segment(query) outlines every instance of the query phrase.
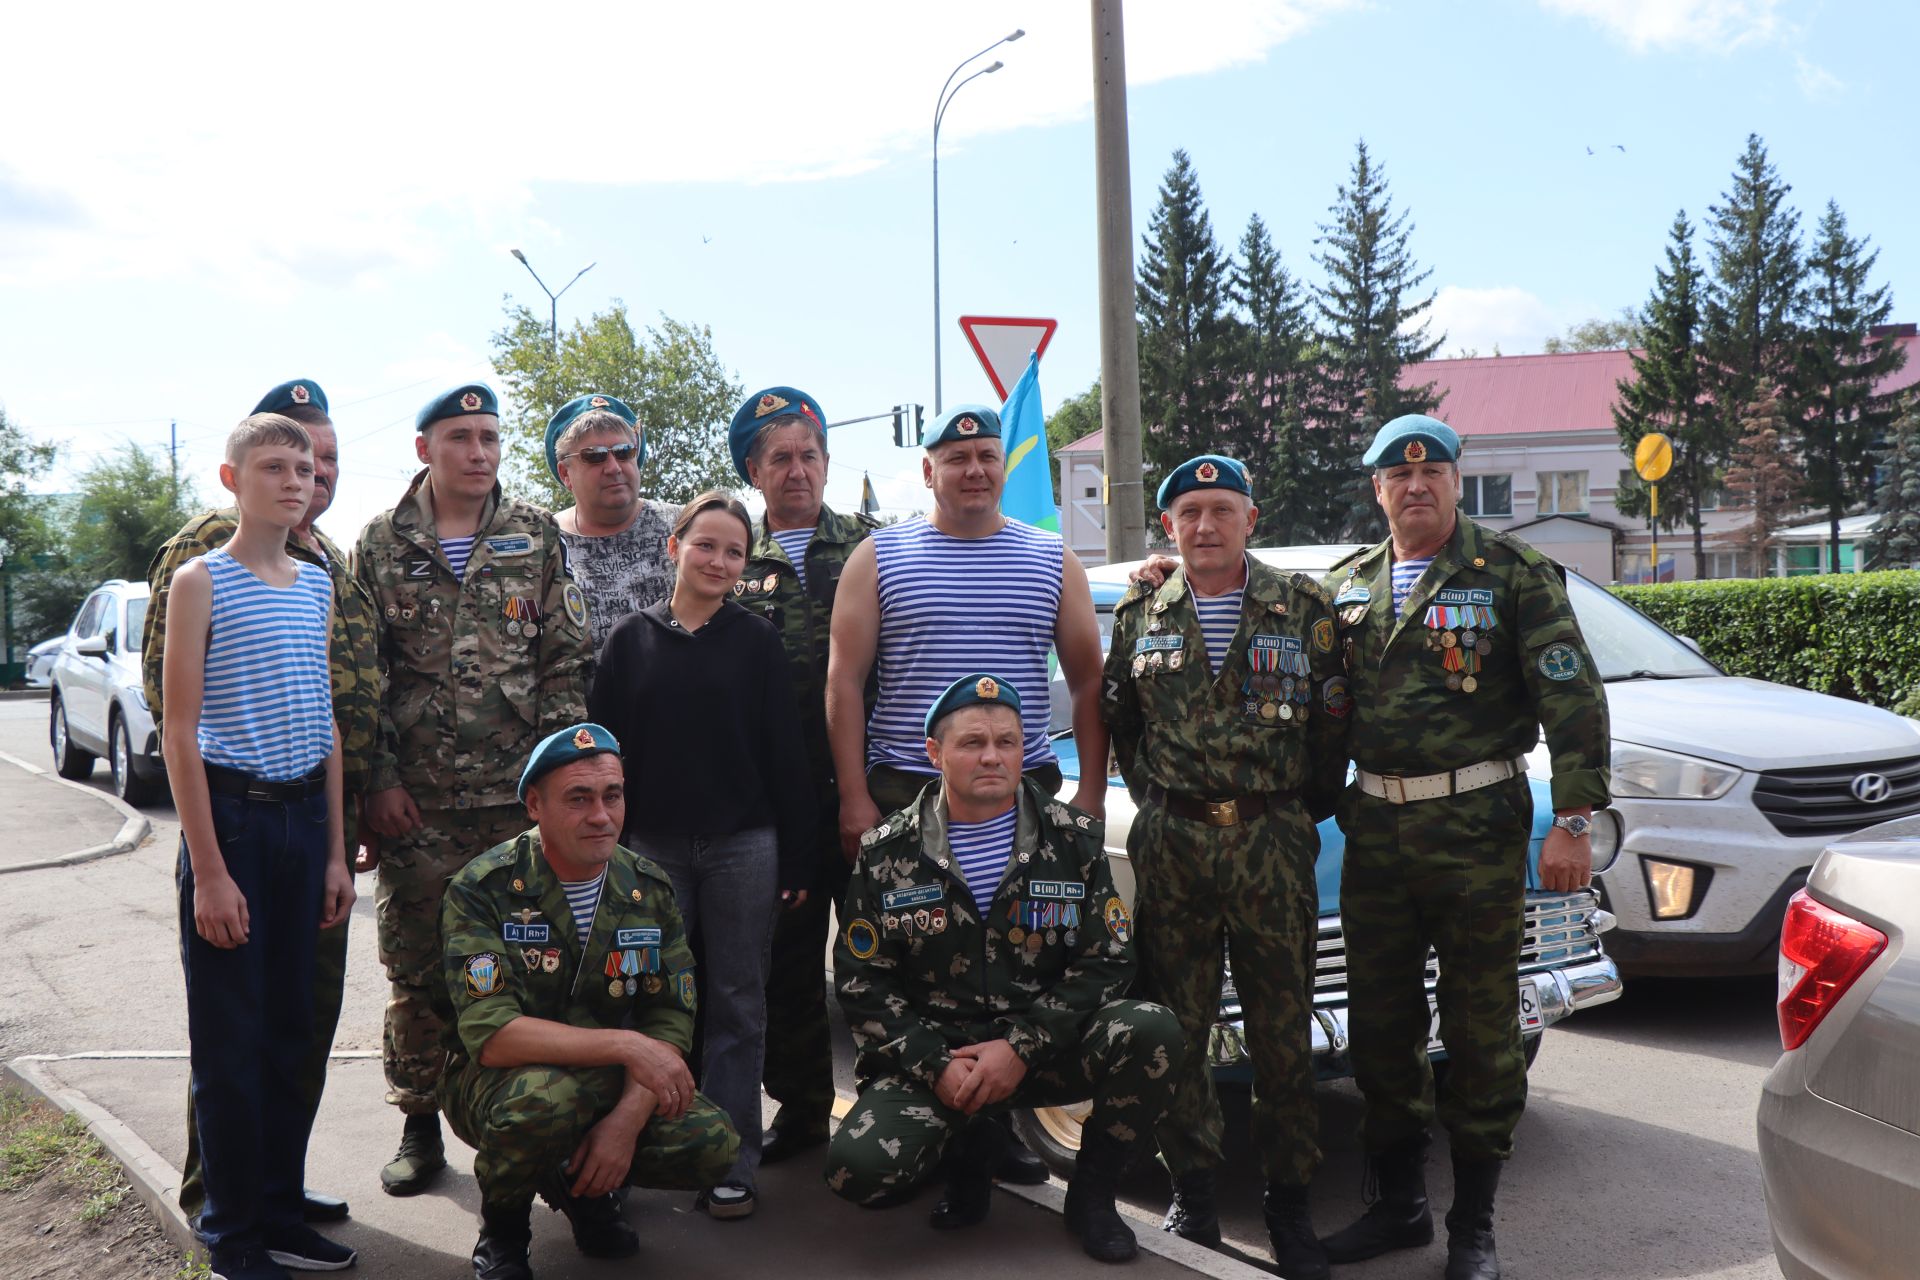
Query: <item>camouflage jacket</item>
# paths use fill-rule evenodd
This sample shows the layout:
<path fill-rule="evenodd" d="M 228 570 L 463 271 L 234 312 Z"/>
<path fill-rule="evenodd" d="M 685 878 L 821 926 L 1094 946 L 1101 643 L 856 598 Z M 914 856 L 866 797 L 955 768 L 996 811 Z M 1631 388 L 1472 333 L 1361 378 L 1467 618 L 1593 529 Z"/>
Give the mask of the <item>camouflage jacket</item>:
<path fill-rule="evenodd" d="M 1336 648 L 1332 608 L 1325 592 L 1308 575 L 1284 575 L 1250 556 L 1238 627 L 1217 677 L 1209 668 L 1206 645 L 1184 570 L 1177 568 L 1160 588 L 1135 587 L 1117 608 L 1103 683 L 1103 712 L 1123 776 L 1137 801 L 1150 784 L 1206 800 L 1297 790 L 1315 817 L 1329 814 L 1346 777 L 1346 734 L 1353 703 Z"/>
<path fill-rule="evenodd" d="M 825 691 L 831 615 L 839 578 L 854 549 L 879 525 L 866 515 L 840 516 L 824 505 L 804 556 L 807 577 L 804 589 L 792 564 L 762 518 L 740 582 L 733 589 L 739 603 L 773 623 L 788 655 L 791 683 L 798 707 L 816 794 L 835 791 L 834 767 L 826 730 Z M 877 671 L 870 673 L 865 701 L 870 714 L 877 689 Z"/>
<path fill-rule="evenodd" d="M 925 788 L 914 805 L 891 815 L 865 835 L 840 917 L 844 923 L 833 953 L 841 1003 L 858 1049 L 857 1073 L 862 1080 L 902 1072 L 932 1086 L 947 1063 L 951 1046 L 1004 1038 L 1026 1063 L 1074 1044 L 1087 1019 L 1128 987 L 1134 972 L 1130 920 L 1108 869 L 1103 822 L 1052 798 L 1030 781 L 1021 782 L 1014 852 L 985 921 L 947 847 L 947 809 L 937 780 Z"/>
<path fill-rule="evenodd" d="M 587 944 L 583 951 L 565 894 L 543 851 L 537 828 L 483 852 L 452 877 L 441 903 L 439 925 L 443 980 L 431 993 L 442 1020 L 449 1053 L 475 1060 L 493 1033 L 523 1015 L 585 1028 L 634 1030 L 689 1052 L 695 1012 L 694 961 L 667 875 L 651 862 L 619 846 L 609 864 Z"/>
<path fill-rule="evenodd" d="M 1539 743 L 1543 726 L 1552 757 L 1552 803 L 1556 809 L 1609 804 L 1610 738 L 1606 692 L 1580 632 L 1562 577 L 1553 563 L 1527 544 L 1460 515 L 1454 535 L 1415 585 L 1397 622 L 1393 616 L 1391 540 L 1339 561 L 1324 580 L 1332 594 L 1355 707 L 1349 749 L 1358 766 L 1385 775 L 1421 775 L 1524 754 Z"/>
<path fill-rule="evenodd" d="M 324 554 L 318 556 L 290 534 L 286 550 L 295 559 L 324 567 L 333 585 L 334 609 L 329 651 L 334 717 L 342 739 L 344 793 L 351 797 L 366 791 L 380 728 L 381 678 L 376 649 L 376 619 L 370 599 L 352 575 L 347 554 L 316 528 L 312 531 Z M 146 573 L 151 597 L 144 624 L 142 647 L 143 690 L 158 728 L 162 719 L 166 611 L 172 579 L 182 565 L 229 542 L 239 526 L 237 509 L 202 512 L 158 549 Z"/>
<path fill-rule="evenodd" d="M 590 656 L 585 598 L 571 579 L 557 525 L 545 510 L 495 493 L 481 523 L 463 581 L 454 577 L 421 496 L 426 471 L 420 473 L 395 509 L 368 522 L 354 556 L 354 572 L 377 611 L 380 661 L 385 679 L 380 743 L 375 755 L 373 790 L 405 785 L 422 808 L 465 808 L 517 803 L 518 776 L 538 739 L 583 719 Z"/>

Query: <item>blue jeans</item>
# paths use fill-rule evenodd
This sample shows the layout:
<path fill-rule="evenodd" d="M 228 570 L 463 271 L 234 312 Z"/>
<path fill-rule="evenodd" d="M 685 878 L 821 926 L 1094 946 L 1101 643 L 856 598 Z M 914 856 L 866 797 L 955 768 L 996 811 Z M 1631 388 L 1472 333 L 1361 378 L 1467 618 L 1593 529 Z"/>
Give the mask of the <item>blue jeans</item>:
<path fill-rule="evenodd" d="M 719 837 L 652 837 L 635 833 L 627 847 L 659 865 L 670 877 L 690 943 L 702 960 L 697 973 L 699 1004 L 704 1035 L 697 1071 L 701 1092 L 727 1111 L 740 1135 L 740 1151 L 726 1180 L 754 1187 L 761 1154 L 762 1130 L 760 1097 L 766 1038 L 766 985 L 772 934 L 778 908 L 777 841 L 774 829 L 766 826 Z"/>
<path fill-rule="evenodd" d="M 183 835 L 180 846 L 177 886 L 190 1046 L 191 1096 L 204 1170 L 205 1201 L 198 1232 L 211 1249 L 259 1248 L 264 1228 L 294 1226 L 302 1220 L 304 1165 L 312 1112 L 299 1082 L 312 1037 L 316 955 L 327 852 L 327 808 L 324 794 L 282 802 L 213 794 L 210 803 L 220 853 L 248 908 L 248 942 L 235 949 L 216 948 L 198 935 L 194 917 L 194 878 Z"/>

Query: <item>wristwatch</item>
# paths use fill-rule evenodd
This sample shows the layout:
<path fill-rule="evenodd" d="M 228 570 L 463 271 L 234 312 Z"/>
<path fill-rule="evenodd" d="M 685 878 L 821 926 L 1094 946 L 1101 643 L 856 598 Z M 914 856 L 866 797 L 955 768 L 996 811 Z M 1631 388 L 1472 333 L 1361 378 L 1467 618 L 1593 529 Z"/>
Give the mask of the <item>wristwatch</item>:
<path fill-rule="evenodd" d="M 1589 818 L 1577 815 L 1555 816 L 1551 826 L 1565 830 L 1575 838 L 1587 837 L 1593 824 Z"/>

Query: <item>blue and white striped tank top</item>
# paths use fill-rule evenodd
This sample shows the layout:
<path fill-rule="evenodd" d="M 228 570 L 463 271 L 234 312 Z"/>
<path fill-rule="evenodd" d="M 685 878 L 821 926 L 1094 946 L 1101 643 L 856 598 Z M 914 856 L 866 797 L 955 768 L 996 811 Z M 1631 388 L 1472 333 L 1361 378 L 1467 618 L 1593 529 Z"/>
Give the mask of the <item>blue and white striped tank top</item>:
<path fill-rule="evenodd" d="M 963 876 L 982 919 L 989 915 L 992 902 L 1012 854 L 1017 829 L 1018 807 L 1017 803 L 1001 815 L 978 823 L 949 822 L 948 831 L 949 848 Z"/>
<path fill-rule="evenodd" d="M 1393 564 L 1391 579 L 1392 603 L 1396 619 L 1401 615 L 1404 603 L 1435 557 L 1428 556 L 1417 559 L 1398 560 Z"/>
<path fill-rule="evenodd" d="M 934 773 L 926 755 L 924 723 L 927 710 L 951 683 L 972 672 L 989 672 L 1013 685 L 1023 701 L 1024 769 L 1032 769 L 1056 760 L 1047 737 L 1049 721 L 1048 663 L 1061 596 L 1064 545 L 1060 536 L 1014 520 L 988 538 L 958 539 L 940 532 L 922 517 L 874 531 L 880 620 L 876 657 L 879 695 L 868 726 L 868 761 L 923 774 Z"/>
<path fill-rule="evenodd" d="M 212 584 L 210 635 L 204 674 L 204 695 L 196 740 L 206 762 L 272 781 L 291 781 L 306 776 L 332 752 L 333 721 L 331 699 L 328 620 L 333 590 L 326 570 L 297 560 L 298 578 L 293 586 L 278 589 L 264 582 L 222 548 L 203 556 Z"/>

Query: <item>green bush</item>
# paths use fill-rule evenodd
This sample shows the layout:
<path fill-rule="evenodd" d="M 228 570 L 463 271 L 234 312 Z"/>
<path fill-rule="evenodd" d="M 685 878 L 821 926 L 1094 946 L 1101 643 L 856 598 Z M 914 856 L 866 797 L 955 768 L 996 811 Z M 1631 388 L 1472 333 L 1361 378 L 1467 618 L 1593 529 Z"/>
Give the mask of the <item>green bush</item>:
<path fill-rule="evenodd" d="M 1613 588 L 1614 593 L 1674 633 L 1693 638 L 1708 658 L 1729 672 L 1862 701 L 1911 715 L 1920 710 L 1920 571 L 1904 570 L 1861 574 L 1824 575 L 1760 580 L 1721 580 Z"/>

